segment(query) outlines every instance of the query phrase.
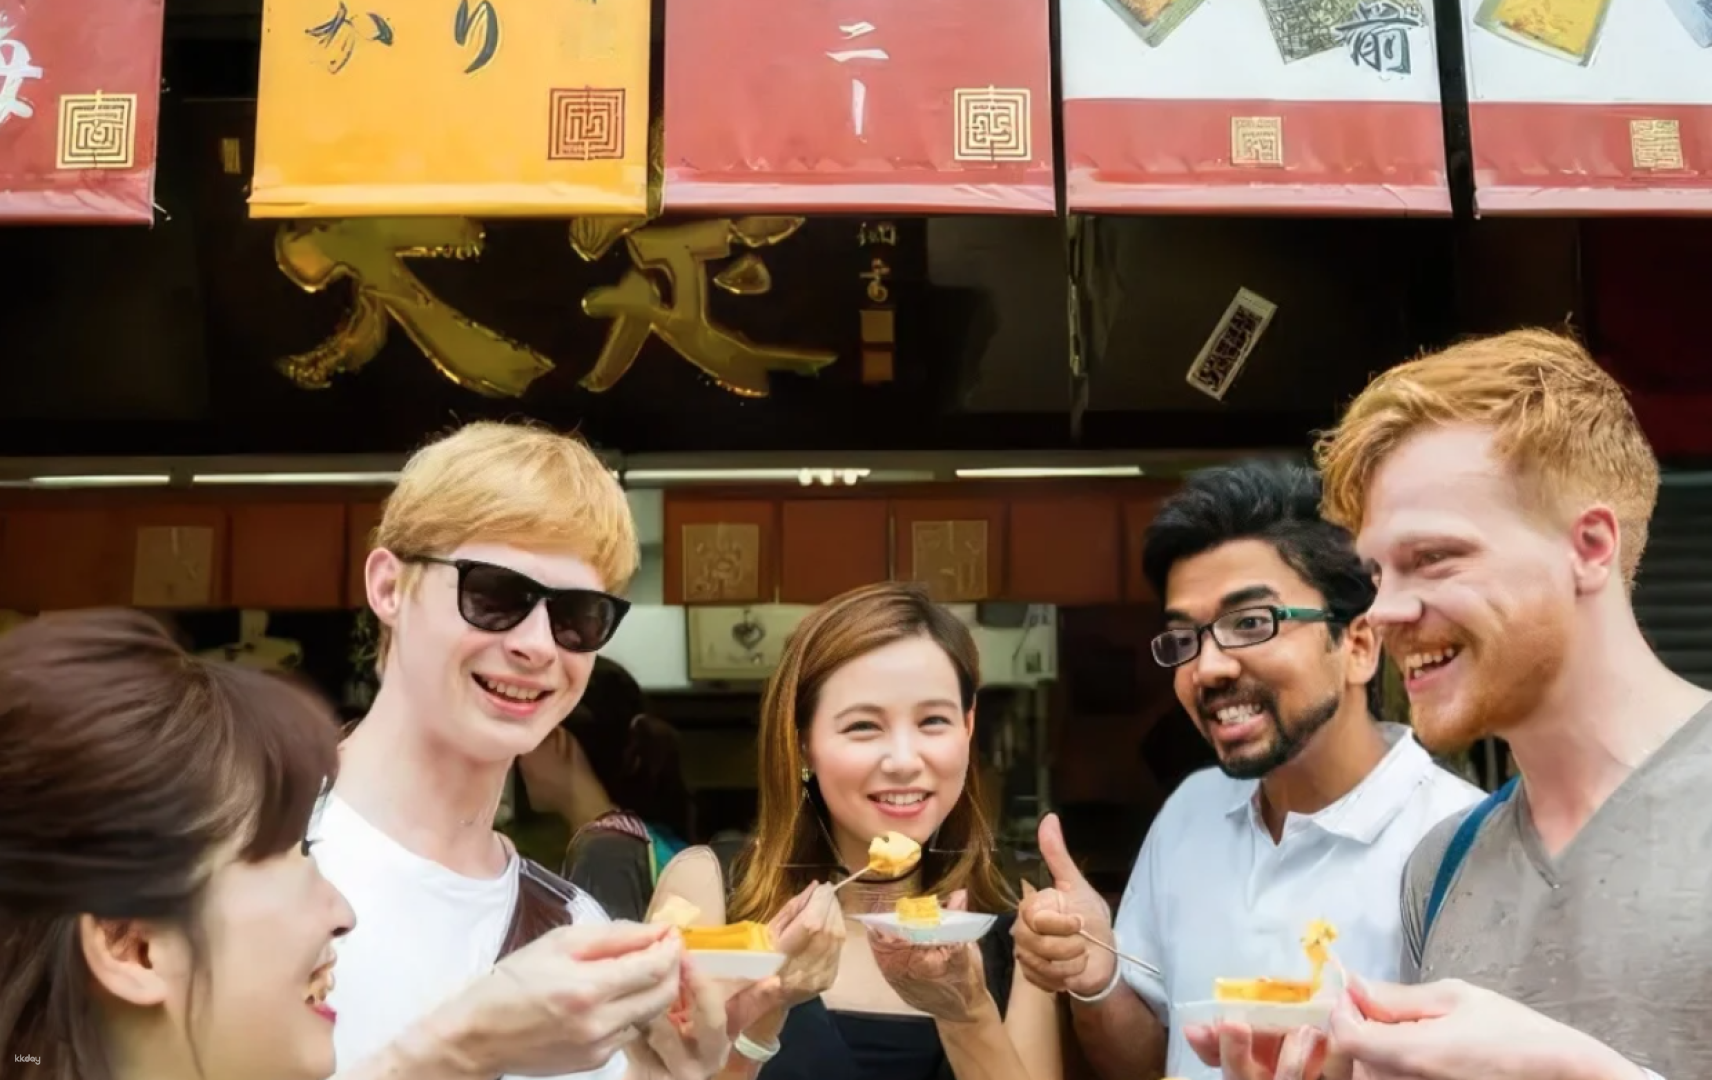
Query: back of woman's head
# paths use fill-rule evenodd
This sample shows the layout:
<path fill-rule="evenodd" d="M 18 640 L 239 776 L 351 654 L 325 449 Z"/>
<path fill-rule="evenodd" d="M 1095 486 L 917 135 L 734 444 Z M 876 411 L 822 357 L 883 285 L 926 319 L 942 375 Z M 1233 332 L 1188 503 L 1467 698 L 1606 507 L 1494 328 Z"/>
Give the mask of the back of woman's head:
<path fill-rule="evenodd" d="M 562 725 L 576 739 L 592 772 L 616 807 L 634 814 L 653 825 L 665 826 L 687 840 L 691 831 L 691 800 L 683 777 L 677 731 L 664 721 L 645 714 L 646 700 L 638 682 L 621 664 L 598 656 L 585 695 Z"/>
<path fill-rule="evenodd" d="M 140 921 L 180 927 L 194 948 L 199 942 L 199 901 L 216 853 L 231 849 L 242 862 L 261 862 L 301 842 L 314 805 L 337 769 L 336 719 L 314 694 L 264 673 L 187 655 L 150 617 L 125 610 L 46 615 L 0 638 L 0 978 L 0 1077 L 106 1080 L 111 1075 L 100 1004 L 79 941 L 82 915 L 110 924 Z"/>

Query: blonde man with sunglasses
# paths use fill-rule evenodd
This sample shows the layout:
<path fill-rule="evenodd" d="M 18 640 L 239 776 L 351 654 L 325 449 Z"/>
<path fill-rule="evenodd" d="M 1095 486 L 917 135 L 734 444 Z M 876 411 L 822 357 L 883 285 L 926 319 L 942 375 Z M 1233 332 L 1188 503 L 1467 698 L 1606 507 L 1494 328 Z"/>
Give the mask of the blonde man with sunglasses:
<path fill-rule="evenodd" d="M 343 745 L 341 774 L 310 832 L 321 868 L 357 911 L 358 928 L 341 943 L 338 983 L 331 997 L 340 1077 L 408 1076 L 410 1080 L 478 1080 L 522 1076 L 703 1080 L 726 1065 L 729 1027 L 772 1005 L 765 983 L 730 1001 L 695 969 L 675 931 L 610 921 L 593 898 L 520 857 L 492 825 L 511 765 L 557 727 L 584 693 L 597 651 L 609 641 L 629 608 L 620 593 L 638 566 L 638 544 L 624 494 L 610 472 L 580 440 L 533 427 L 477 422 L 423 448 L 411 458 L 386 505 L 365 570 L 368 599 L 381 624 L 381 686 L 372 709 Z"/>

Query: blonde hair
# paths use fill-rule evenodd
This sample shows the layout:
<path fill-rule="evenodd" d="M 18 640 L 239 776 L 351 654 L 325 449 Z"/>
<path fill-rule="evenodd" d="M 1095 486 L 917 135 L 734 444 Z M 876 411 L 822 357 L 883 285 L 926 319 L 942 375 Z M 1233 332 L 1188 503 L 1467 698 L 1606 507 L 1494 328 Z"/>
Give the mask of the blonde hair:
<path fill-rule="evenodd" d="M 1660 484 L 1658 463 L 1621 387 L 1574 338 L 1539 328 L 1470 340 L 1381 373 L 1353 402 L 1336 428 L 1321 435 L 1314 450 L 1324 481 L 1323 516 L 1355 532 L 1364 519 L 1368 489 L 1375 473 L 1404 440 L 1424 428 L 1457 424 L 1483 426 L 1494 431 L 1494 453 L 1511 471 L 1532 509 L 1556 519 L 1592 501 L 1610 506 L 1619 521 L 1621 568 L 1626 585 L 1633 587 Z"/>
<path fill-rule="evenodd" d="M 530 424 L 481 421 L 469 424 L 418 449 L 407 462 L 396 486 L 385 502 L 373 544 L 402 557 L 447 554 L 464 544 L 476 541 L 567 551 L 590 564 L 609 591 L 622 592 L 638 568 L 639 546 L 627 500 L 615 476 L 580 438 Z M 389 628 L 381 627 L 377 658 L 384 664 L 390 642 Z M 402 585 L 413 589 L 419 576 L 419 567 L 406 565 Z"/>
<path fill-rule="evenodd" d="M 753 840 L 735 864 L 732 918 L 764 921 L 776 915 L 791 898 L 839 862 L 828 841 L 826 811 L 816 788 L 803 780 L 801 747 L 828 678 L 851 661 L 901 640 L 923 636 L 942 648 L 957 673 L 964 712 L 973 709 L 980 681 L 979 654 L 971 632 L 955 615 L 933 602 L 920 584 L 889 582 L 860 587 L 818 606 L 792 633 L 762 698 L 758 736 L 758 822 Z M 995 913 L 1011 910 L 1015 901 L 996 864 L 994 832 L 986 817 L 980 770 L 972 752 L 962 797 L 940 826 L 935 843 L 921 855 L 923 892 L 940 895 L 967 888 L 970 911 Z"/>

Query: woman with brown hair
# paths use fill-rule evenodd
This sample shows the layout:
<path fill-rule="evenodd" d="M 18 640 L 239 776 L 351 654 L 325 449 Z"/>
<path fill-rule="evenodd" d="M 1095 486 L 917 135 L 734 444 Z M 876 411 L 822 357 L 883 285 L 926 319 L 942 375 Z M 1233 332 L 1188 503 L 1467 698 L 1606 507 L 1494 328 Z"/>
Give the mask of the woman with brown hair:
<path fill-rule="evenodd" d="M 752 843 L 735 864 L 729 918 L 767 920 L 816 880 L 864 871 L 872 838 L 895 830 L 921 845 L 921 862 L 905 876 L 884 881 L 867 874 L 824 899 L 841 905 L 839 924 L 857 914 L 891 910 L 899 898 L 934 895 L 949 906 L 1001 916 L 980 943 L 916 948 L 856 927 L 837 945 L 835 974 L 814 986 L 791 978 L 794 955 L 783 973 L 790 1007 L 754 1023 L 735 1044 L 738 1052 L 760 1066 L 760 1080 L 1059 1080 L 1060 1036 L 1054 1000 L 1013 974 L 1014 900 L 995 864 L 993 831 L 986 818 L 972 750 L 980 659 L 969 629 L 916 585 L 887 583 L 854 590 L 815 609 L 793 634 L 763 697 L 759 736 L 759 823 Z M 667 872 L 675 883 L 715 860 L 687 855 Z"/>
<path fill-rule="evenodd" d="M 0 638 L 0 970 L 0 1080 L 141 1080 L 204 1077 L 208 1080 L 320 1080 L 333 1072 L 333 1015 L 324 1002 L 332 981 L 332 941 L 353 925 L 352 910 L 316 869 L 305 833 L 315 804 L 337 766 L 335 718 L 311 693 L 268 674 L 188 656 L 148 616 L 124 610 L 44 616 Z"/>

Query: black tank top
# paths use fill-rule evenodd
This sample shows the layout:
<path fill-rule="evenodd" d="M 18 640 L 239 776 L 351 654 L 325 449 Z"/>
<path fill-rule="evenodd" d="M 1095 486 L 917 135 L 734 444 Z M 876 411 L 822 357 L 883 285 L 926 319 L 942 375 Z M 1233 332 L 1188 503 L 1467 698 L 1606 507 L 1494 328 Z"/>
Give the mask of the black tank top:
<path fill-rule="evenodd" d="M 818 998 L 792 1009 L 780 1034 L 780 1053 L 760 1069 L 758 1080 L 955 1080 L 933 1020 L 928 1017 L 832 1011 Z M 1015 966 L 1011 934 L 1015 915 L 1003 914 L 979 944 L 984 964 L 987 987 L 1002 1016 L 1007 1011 Z"/>

